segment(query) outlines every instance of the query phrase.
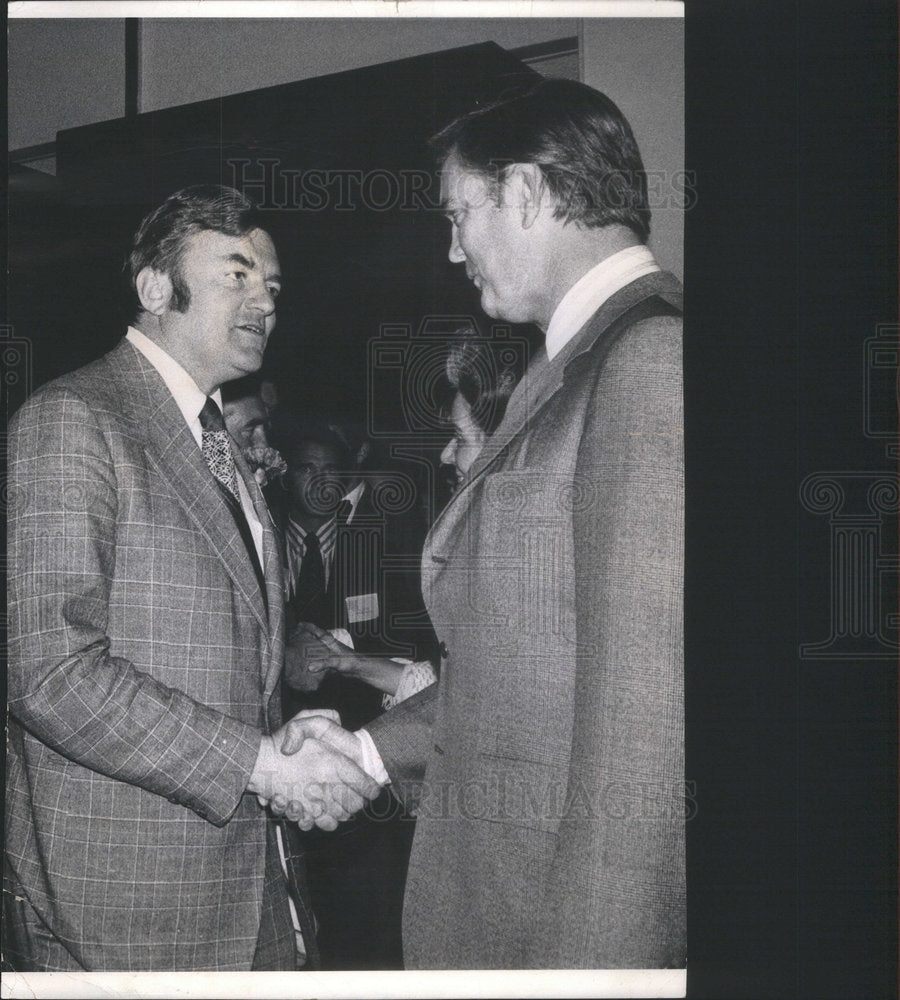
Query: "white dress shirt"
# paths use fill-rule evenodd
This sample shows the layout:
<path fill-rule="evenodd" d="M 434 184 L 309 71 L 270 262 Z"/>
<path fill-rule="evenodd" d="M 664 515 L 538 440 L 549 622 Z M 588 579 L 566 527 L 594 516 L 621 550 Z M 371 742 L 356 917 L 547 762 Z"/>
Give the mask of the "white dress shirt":
<path fill-rule="evenodd" d="M 583 275 L 566 293 L 554 312 L 547 329 L 545 345 L 548 359 L 552 360 L 612 295 L 636 279 L 660 270 L 650 250 L 644 245 L 636 245 L 622 250 L 600 262 Z"/>
<path fill-rule="evenodd" d="M 198 445 L 202 450 L 202 428 L 199 417 L 207 398 L 187 371 L 162 348 L 135 327 L 129 327 L 125 337 L 153 366 L 162 378 L 182 413 L 187 424 Z M 237 477 L 240 503 L 248 523 L 261 566 L 265 572 L 263 549 L 263 529 L 242 476 L 238 472 Z M 218 388 L 210 395 L 222 412 L 221 392 Z"/>
<path fill-rule="evenodd" d="M 344 497 L 342 502 L 348 502 L 350 505 L 350 511 L 346 518 L 348 524 L 352 523 L 354 517 L 366 485 L 365 480 L 361 480 L 354 489 L 348 492 Z"/>

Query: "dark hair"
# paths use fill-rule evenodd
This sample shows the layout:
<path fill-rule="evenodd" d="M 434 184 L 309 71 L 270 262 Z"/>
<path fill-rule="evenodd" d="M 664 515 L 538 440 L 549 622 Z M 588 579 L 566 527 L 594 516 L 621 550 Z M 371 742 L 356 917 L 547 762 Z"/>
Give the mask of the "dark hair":
<path fill-rule="evenodd" d="M 190 303 L 190 294 L 181 274 L 180 265 L 189 238 L 200 231 L 215 231 L 231 236 L 242 236 L 261 226 L 261 218 L 252 203 L 235 189 L 216 185 L 197 185 L 182 189 L 169 196 L 163 203 L 143 219 L 135 235 L 126 266 L 130 281 L 133 314 L 138 315 L 142 308 L 136 289 L 137 276 L 147 266 L 169 275 L 173 287 L 172 308 L 183 313 Z"/>
<path fill-rule="evenodd" d="M 454 152 L 463 166 L 485 176 L 496 199 L 507 168 L 514 163 L 536 164 L 558 206 L 553 216 L 591 228 L 620 224 L 630 227 L 642 242 L 647 242 L 650 230 L 650 214 L 645 171 L 632 130 L 617 106 L 601 93 L 579 82 L 561 79 L 546 79 L 454 120 L 429 141 L 442 164 Z"/>
<path fill-rule="evenodd" d="M 261 378 L 257 372 L 222 384 L 221 389 L 223 404 L 236 402 L 243 399 L 256 397 L 261 399 L 260 388 Z"/>
<path fill-rule="evenodd" d="M 459 392 L 468 405 L 476 425 L 488 435 L 492 434 L 502 421 L 510 397 L 521 375 L 512 364 L 504 359 L 508 352 L 498 350 L 498 343 L 482 338 L 473 327 L 463 327 L 455 332 L 449 348 L 445 368 L 446 386 L 440 406 L 442 417 L 448 422 L 454 396 Z"/>
<path fill-rule="evenodd" d="M 351 458 L 347 443 L 335 430 L 327 418 L 310 418 L 294 413 L 280 413 L 275 420 L 275 431 L 279 447 L 289 467 L 295 464 L 296 449 L 307 443 L 314 443 L 334 449 L 340 469 L 348 469 L 351 463 Z"/>

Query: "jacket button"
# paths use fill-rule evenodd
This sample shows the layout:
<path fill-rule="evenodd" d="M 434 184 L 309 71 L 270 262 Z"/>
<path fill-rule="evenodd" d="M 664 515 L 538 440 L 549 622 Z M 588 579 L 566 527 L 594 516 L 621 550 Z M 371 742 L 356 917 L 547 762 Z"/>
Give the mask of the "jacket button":
<path fill-rule="evenodd" d="M 449 659 L 449 652 L 446 644 L 442 641 L 439 646 L 439 654 L 442 659 Z"/>

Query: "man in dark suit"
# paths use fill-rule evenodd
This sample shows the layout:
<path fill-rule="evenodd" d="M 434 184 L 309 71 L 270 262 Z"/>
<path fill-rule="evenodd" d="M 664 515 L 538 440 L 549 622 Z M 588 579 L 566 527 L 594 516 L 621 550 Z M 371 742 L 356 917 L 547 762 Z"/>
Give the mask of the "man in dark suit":
<path fill-rule="evenodd" d="M 136 318 L 122 341 L 110 354 L 36 391 L 10 424 L 9 712 L 4 880 L 4 959 L 19 971 L 295 969 L 301 949 L 312 960 L 315 942 L 301 886 L 287 887 L 293 858 L 285 852 L 281 829 L 261 806 L 269 799 L 286 816 L 331 830 L 376 789 L 351 760 L 310 738 L 294 756 L 281 754 L 279 688 L 284 659 L 282 571 L 271 521 L 257 484 L 223 426 L 219 385 L 258 369 L 275 319 L 275 301 L 281 282 L 275 246 L 247 200 L 231 188 L 197 187 L 177 192 L 142 222 L 129 259 Z M 356 789 L 343 801 L 319 783 L 345 779 Z"/>
<path fill-rule="evenodd" d="M 674 276 L 661 272 L 647 246 L 650 219 L 645 172 L 630 127 L 616 106 L 597 91 L 572 81 L 546 80 L 450 124 L 435 140 L 442 168 L 443 205 L 451 224 L 450 261 L 464 264 L 488 315 L 509 322 L 534 322 L 546 339 L 511 398 L 504 419 L 433 526 L 423 554 L 423 589 L 444 654 L 439 682 L 370 724 L 369 767 L 419 809 L 407 885 L 403 927 L 406 968 L 683 968 L 685 960 L 683 709 L 683 445 L 681 373 L 681 288 Z"/>
<path fill-rule="evenodd" d="M 288 513 L 285 526 L 285 571 L 289 632 L 298 622 L 309 622 L 326 629 L 340 629 L 356 651 L 372 655 L 427 658 L 433 651 L 435 640 L 422 602 L 419 567 L 425 532 L 416 515 L 415 486 L 409 476 L 385 462 L 369 459 L 360 465 L 342 428 L 324 421 L 302 421 L 281 416 L 279 440 L 289 463 L 285 479 L 288 495 Z M 306 673 L 299 658 L 287 669 L 283 694 L 285 704 L 297 710 L 320 704 L 340 708 L 344 726 L 356 728 L 381 713 L 382 691 L 347 676 Z"/>
<path fill-rule="evenodd" d="M 285 523 L 285 584 L 287 604 L 287 622 L 289 631 L 300 622 L 311 622 L 325 629 L 344 628 L 346 618 L 336 578 L 335 551 L 339 527 L 346 525 L 351 505 L 342 498 L 345 492 L 343 478 L 349 459 L 344 444 L 323 422 L 304 423 L 287 418 L 281 421 L 281 443 L 288 465 L 285 481 L 287 492 L 287 515 Z M 284 676 L 283 697 L 284 704 L 295 710 L 327 702 L 311 697 L 325 680 L 329 697 L 336 697 L 339 689 L 323 675 L 288 670 Z M 370 717 L 378 710 L 373 707 Z"/>
<path fill-rule="evenodd" d="M 289 629 L 301 621 L 341 632 L 357 651 L 387 656 L 416 653 L 416 640 L 429 631 L 417 617 L 424 617 L 418 571 L 422 540 L 413 534 L 410 512 L 415 496 L 402 475 L 370 466 L 365 471 L 357 469 L 345 435 L 325 421 L 298 421 L 282 416 L 280 442 L 287 460 L 288 514 L 285 528 L 287 613 Z M 307 858 L 311 895 L 320 926 L 319 942 L 325 969 L 394 969 L 402 967 L 400 924 L 404 881 L 414 824 L 386 791 L 361 814 L 334 834 L 313 831 L 299 837 Z M 349 676 L 311 672 L 298 657 L 290 661 L 284 677 L 282 695 L 288 714 L 323 708 L 338 710 L 343 725 L 354 730 L 382 713 L 382 690 Z"/>

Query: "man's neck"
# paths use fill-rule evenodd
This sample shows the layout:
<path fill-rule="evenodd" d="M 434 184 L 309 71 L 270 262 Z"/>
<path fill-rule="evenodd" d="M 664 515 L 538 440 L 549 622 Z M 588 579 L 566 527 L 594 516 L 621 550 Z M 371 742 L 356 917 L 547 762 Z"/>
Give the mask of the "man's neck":
<path fill-rule="evenodd" d="M 208 396 L 212 395 L 219 387 L 219 383 L 213 383 L 201 373 L 197 371 L 195 366 L 177 342 L 172 342 L 171 338 L 167 338 L 158 318 L 154 315 L 143 311 L 131 324 L 136 329 L 143 334 L 180 365 L 191 377 L 203 393 Z"/>
<path fill-rule="evenodd" d="M 552 262 L 547 270 L 546 291 L 541 316 L 535 321 L 545 335 L 551 319 L 562 300 L 571 288 L 589 271 L 601 262 L 628 247 L 641 243 L 629 227 L 616 225 L 593 229 L 586 229 L 570 223 L 560 227 L 548 260 Z"/>

